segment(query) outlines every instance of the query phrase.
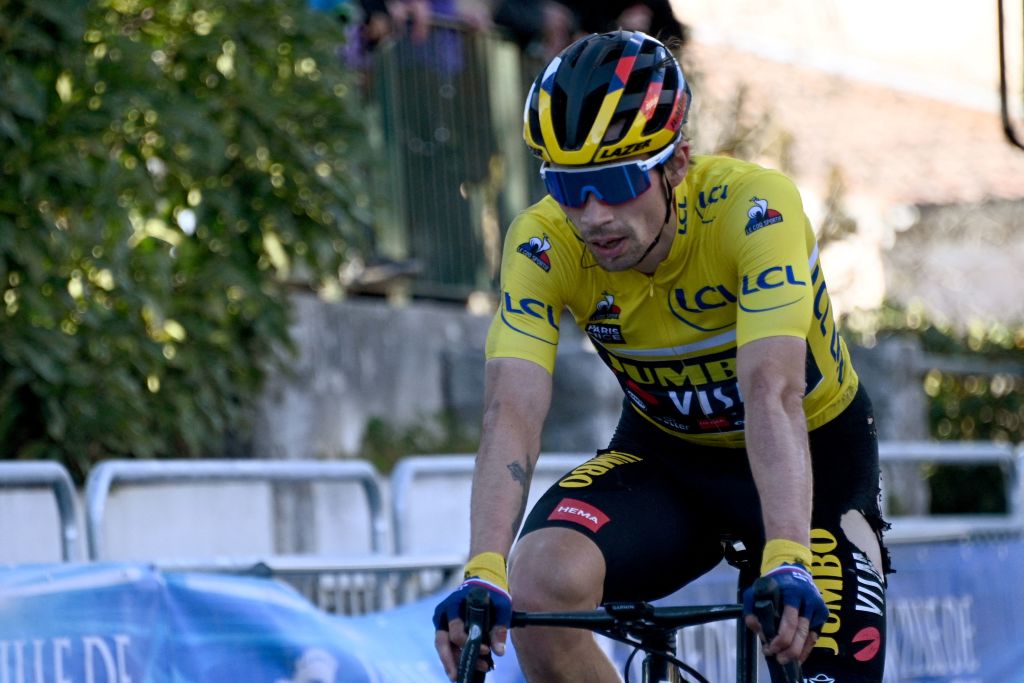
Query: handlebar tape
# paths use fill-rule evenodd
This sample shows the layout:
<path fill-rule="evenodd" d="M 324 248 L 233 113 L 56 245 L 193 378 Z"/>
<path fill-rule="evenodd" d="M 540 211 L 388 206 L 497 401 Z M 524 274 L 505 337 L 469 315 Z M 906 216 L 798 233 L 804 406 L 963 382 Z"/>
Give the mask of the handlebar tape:
<path fill-rule="evenodd" d="M 468 637 L 460 655 L 457 680 L 461 683 L 482 683 L 487 673 L 476 670 L 476 664 L 479 654 L 480 645 L 488 642 L 488 636 L 490 629 L 490 599 L 486 588 L 474 587 L 469 591 L 465 605 L 465 625 Z"/>
<path fill-rule="evenodd" d="M 753 613 L 760 623 L 766 642 L 770 642 L 777 634 L 783 608 L 781 593 L 777 582 L 772 576 L 766 576 L 758 579 L 754 584 L 753 605 Z M 785 675 L 785 679 L 791 683 L 802 683 L 803 679 L 799 660 L 791 660 L 783 665 L 772 658 L 769 663 L 780 667 Z"/>

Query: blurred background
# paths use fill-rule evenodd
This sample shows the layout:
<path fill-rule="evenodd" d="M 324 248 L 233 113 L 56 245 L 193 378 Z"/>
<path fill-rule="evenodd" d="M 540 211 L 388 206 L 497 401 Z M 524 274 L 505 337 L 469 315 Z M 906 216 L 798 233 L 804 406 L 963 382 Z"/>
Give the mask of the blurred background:
<path fill-rule="evenodd" d="M 1020 262 L 1024 153 L 1011 139 L 1022 123 L 1021 8 L 1018 3 L 903 2 L 645 2 L 285 0 L 67 3 L 35 0 L 0 5 L 0 289 L 0 430 L 6 458 L 65 462 L 78 482 L 102 459 L 231 456 L 331 457 L 364 455 L 385 469 L 407 452 L 473 450 L 479 397 L 479 347 L 494 302 L 501 240 L 511 217 L 543 194 L 535 166 L 520 138 L 524 91 L 545 60 L 582 31 L 636 26 L 673 43 L 696 93 L 689 133 L 698 152 L 736 155 L 784 170 L 797 180 L 819 235 L 838 315 L 869 379 L 887 383 L 875 389 L 886 437 L 1019 441 L 1023 302 L 1015 282 Z M 549 441 L 553 448 L 591 448 L 605 437 L 617 401 L 586 364 L 573 371 L 578 342 L 568 333 L 566 370 L 592 383 L 596 404 L 555 421 Z"/>

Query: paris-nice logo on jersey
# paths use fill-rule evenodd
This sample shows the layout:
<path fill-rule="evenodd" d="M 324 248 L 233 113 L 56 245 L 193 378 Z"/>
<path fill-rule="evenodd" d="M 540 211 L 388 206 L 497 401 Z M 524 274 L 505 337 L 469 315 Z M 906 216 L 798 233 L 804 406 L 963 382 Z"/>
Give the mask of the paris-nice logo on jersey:
<path fill-rule="evenodd" d="M 585 329 L 586 334 L 596 342 L 608 344 L 624 344 L 625 340 L 620 325 L 608 321 L 618 321 L 621 315 L 621 308 L 614 301 L 614 295 L 604 291 L 595 306 L 595 310 L 589 318 L 589 322 Z"/>

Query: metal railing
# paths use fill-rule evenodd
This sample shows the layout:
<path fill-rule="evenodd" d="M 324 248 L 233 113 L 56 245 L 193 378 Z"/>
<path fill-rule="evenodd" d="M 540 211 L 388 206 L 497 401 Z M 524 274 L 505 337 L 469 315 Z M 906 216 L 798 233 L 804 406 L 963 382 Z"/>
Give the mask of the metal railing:
<path fill-rule="evenodd" d="M 426 455 L 406 457 L 399 461 L 390 477 L 392 535 L 395 542 L 395 549 L 398 555 L 410 551 L 408 538 L 412 524 L 412 500 L 417 483 L 432 477 L 443 477 L 462 480 L 467 486 L 473 475 L 475 456 L 470 454 L 453 454 L 449 455 Z M 542 453 L 536 464 L 533 475 L 535 481 L 539 478 L 557 478 L 594 455 L 587 453 Z"/>
<path fill-rule="evenodd" d="M 58 512 L 61 550 L 63 561 L 68 562 L 80 559 L 79 534 L 79 522 L 76 501 L 75 489 L 70 476 L 65 467 L 55 462 L 9 461 L 0 463 L 0 488 L 49 488 L 53 492 Z"/>
<path fill-rule="evenodd" d="M 360 484 L 367 498 L 370 516 L 372 550 L 377 553 L 386 553 L 387 524 L 377 471 L 370 463 L 358 460 L 336 461 L 292 460 L 167 460 L 155 461 L 111 460 L 100 463 L 91 471 L 86 484 L 86 523 L 90 558 L 96 560 L 105 558 L 105 550 L 103 526 L 107 503 L 113 486 L 117 484 L 142 484 L 238 482 L 293 483 L 352 482 Z"/>
<path fill-rule="evenodd" d="M 93 560 L 105 559 L 103 525 L 110 492 L 118 485 L 233 482 L 290 483 L 348 482 L 362 486 L 368 506 L 372 555 L 272 554 L 191 559 L 183 557 L 156 560 L 156 567 L 169 571 L 199 571 L 266 576 L 285 581 L 323 609 L 337 613 L 358 614 L 394 606 L 440 589 L 454 580 L 465 559 L 463 548 L 424 553 L 412 548 L 413 518 L 425 515 L 422 500 L 426 483 L 450 480 L 450 492 L 464 508 L 476 458 L 470 454 L 409 456 L 400 461 L 387 481 L 390 492 L 390 509 L 385 511 L 380 474 L 366 461 L 183 460 L 171 461 L 107 461 L 96 466 L 87 481 L 85 499 L 88 557 Z M 880 443 L 881 466 L 916 464 L 926 465 L 997 465 L 1003 474 L 1007 507 L 1005 514 L 892 515 L 893 526 L 886 539 L 893 543 L 958 540 L 1024 533 L 1024 447 L 982 442 L 884 442 Z M 64 561 L 75 561 L 81 554 L 75 490 L 68 472 L 56 462 L 0 462 L 0 488 L 50 488 L 54 492 L 60 517 L 61 541 Z M 592 456 L 588 453 L 546 453 L 541 455 L 534 473 L 539 494 L 545 480 L 553 480 Z M 394 541 L 394 552 L 386 545 L 390 534 Z"/>
<path fill-rule="evenodd" d="M 1024 533 L 1024 480 L 1021 473 L 1024 466 L 1024 446 L 1016 450 L 1012 445 L 981 442 L 882 441 L 879 445 L 880 462 L 883 469 L 890 465 L 912 464 L 931 465 L 998 465 L 1002 470 L 1007 508 L 1006 514 L 896 515 L 889 517 L 892 527 L 886 540 L 897 543 L 962 539 L 989 535 Z M 417 483 L 433 477 L 450 477 L 454 480 L 468 481 L 472 475 L 474 456 L 465 454 L 408 457 L 399 462 L 390 478 L 392 532 L 397 553 L 409 552 L 409 534 L 413 525 L 412 500 Z M 546 474 L 556 477 L 588 458 L 589 454 L 542 454 L 534 476 Z M 883 475 L 883 513 L 886 499 L 885 480 Z"/>
<path fill-rule="evenodd" d="M 884 441 L 879 444 L 880 461 L 883 469 L 888 465 L 914 464 L 931 465 L 998 465 L 1002 472 L 1007 509 L 1005 514 L 907 515 L 892 516 L 889 520 L 893 525 L 886 539 L 896 543 L 961 539 L 996 534 L 1014 534 L 1024 532 L 1024 493 L 1021 470 L 1024 465 L 1024 446 L 1016 450 L 1012 445 L 983 442 L 964 442 Z M 883 509 L 887 499 L 883 475 Z"/>
<path fill-rule="evenodd" d="M 234 574 L 271 578 L 289 584 L 312 603 L 330 613 L 357 615 L 386 609 L 416 600 L 454 583 L 465 562 L 464 553 L 446 554 L 417 554 L 413 556 L 375 555 L 359 557 L 346 556 L 276 555 L 264 557 L 241 557 L 223 558 L 213 561 L 203 558 L 156 561 L 155 566 L 162 571 Z"/>

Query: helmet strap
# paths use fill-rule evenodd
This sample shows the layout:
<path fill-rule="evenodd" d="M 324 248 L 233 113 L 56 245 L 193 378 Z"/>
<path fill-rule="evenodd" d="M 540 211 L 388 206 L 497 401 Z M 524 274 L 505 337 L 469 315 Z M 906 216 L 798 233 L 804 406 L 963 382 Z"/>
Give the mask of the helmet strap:
<path fill-rule="evenodd" d="M 638 266 L 651 252 L 659 242 L 661 236 L 664 229 L 664 223 L 659 229 L 656 236 L 641 256 L 636 262 L 633 267 Z"/>
<path fill-rule="evenodd" d="M 654 239 L 634 265 L 634 268 L 642 262 L 658 244 L 667 224 L 670 218 L 672 205 L 672 188 L 669 182 L 663 166 L 660 168 L 663 179 L 663 184 L 666 191 L 666 212 L 662 223 Z"/>
<path fill-rule="evenodd" d="M 666 193 L 666 210 L 663 225 L 668 223 L 670 218 L 673 201 L 673 189 L 668 179 L 667 174 L 665 171 L 664 165 L 661 166 L 661 173 Z"/>

